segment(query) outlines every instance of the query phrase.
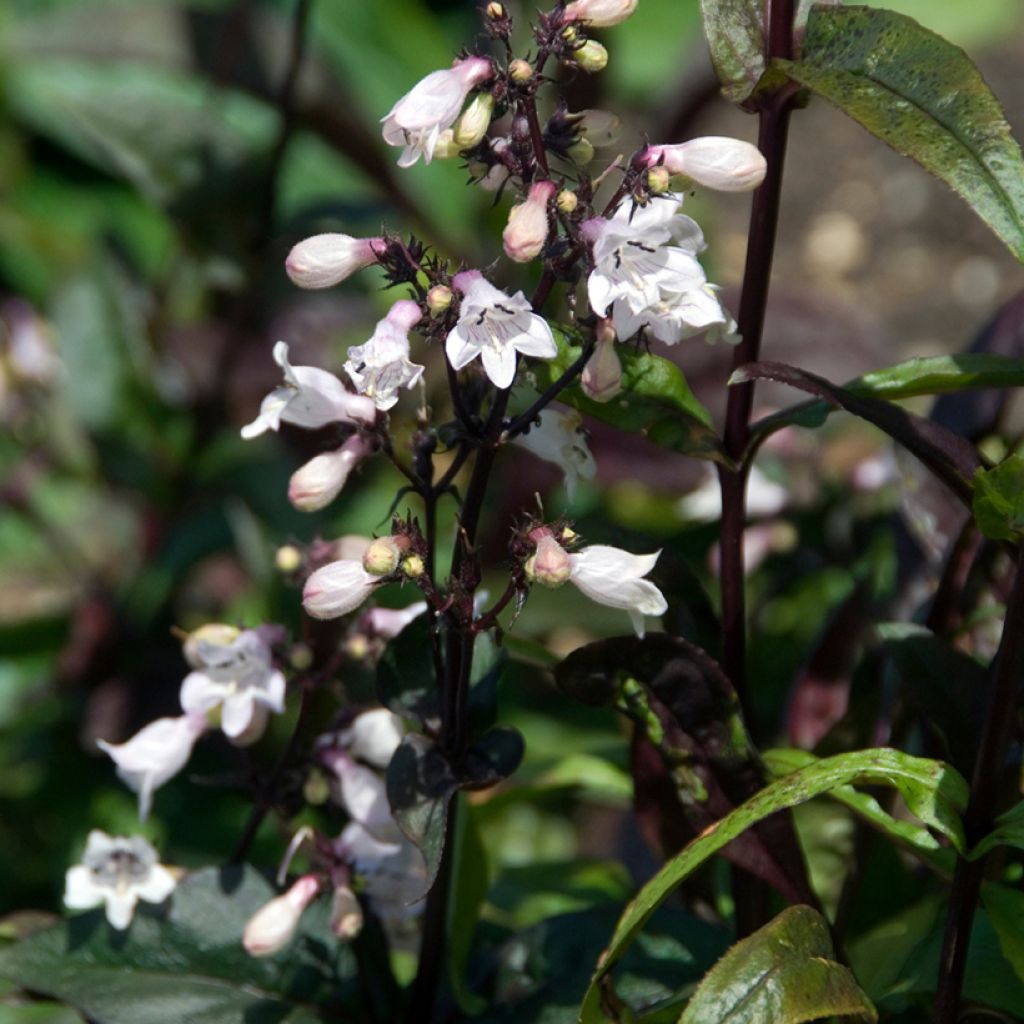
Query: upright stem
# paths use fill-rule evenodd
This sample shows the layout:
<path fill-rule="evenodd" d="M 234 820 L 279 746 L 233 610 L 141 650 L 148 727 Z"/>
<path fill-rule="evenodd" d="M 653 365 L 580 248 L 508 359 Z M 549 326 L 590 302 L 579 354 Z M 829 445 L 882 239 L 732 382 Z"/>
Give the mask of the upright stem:
<path fill-rule="evenodd" d="M 1024 545 L 1020 545 L 1013 588 L 1008 605 L 999 648 L 994 661 L 992 684 L 986 716 L 973 774 L 970 799 L 964 820 L 965 836 L 969 848 L 991 830 L 998 808 L 999 785 L 1015 719 L 1014 708 L 1017 682 L 1024 663 Z M 939 968 L 939 979 L 933 1020 L 935 1024 L 955 1024 L 959 1015 L 960 1000 L 972 925 L 983 877 L 985 857 L 974 861 L 958 860 L 954 877 Z"/>
<path fill-rule="evenodd" d="M 765 179 L 754 195 L 749 228 L 744 277 L 738 315 L 738 329 L 743 339 L 734 351 L 733 369 L 756 360 L 760 349 L 778 221 L 785 150 L 794 90 L 788 85 L 764 100 L 759 115 L 758 145 L 768 164 Z M 721 562 L 723 665 L 749 715 L 746 697 L 745 666 L 746 631 L 744 585 L 743 540 L 747 467 L 741 462 L 748 442 L 753 395 L 752 381 L 729 388 L 724 437 L 726 451 L 740 466 L 735 470 L 719 468 L 722 495 Z M 790 57 L 792 53 L 793 0 L 771 0 L 769 23 L 769 57 Z"/>

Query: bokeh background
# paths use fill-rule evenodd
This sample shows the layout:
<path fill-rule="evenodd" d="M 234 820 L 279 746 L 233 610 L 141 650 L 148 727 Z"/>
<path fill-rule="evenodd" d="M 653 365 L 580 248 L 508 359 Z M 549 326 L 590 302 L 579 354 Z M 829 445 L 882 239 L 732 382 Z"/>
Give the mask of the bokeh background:
<path fill-rule="evenodd" d="M 310 516 L 286 502 L 287 478 L 317 443 L 294 432 L 244 443 L 237 434 L 277 378 L 270 347 L 280 337 L 292 343 L 294 361 L 340 370 L 346 346 L 363 342 L 393 297 L 371 271 L 327 293 L 301 293 L 286 280 L 282 260 L 295 241 L 322 230 L 414 232 L 453 259 L 480 266 L 493 262 L 508 203 L 471 186 L 457 161 L 398 171 L 376 125 L 402 92 L 476 38 L 477 5 L 446 0 L 228 0 L 101 2 L 90 0 L 0 1 L 0 886 L 0 909 L 57 909 L 64 872 L 93 826 L 121 833 L 136 830 L 135 802 L 94 746 L 97 738 L 121 740 L 158 715 L 174 713 L 185 666 L 175 632 L 209 621 L 298 624 L 298 593 L 274 566 L 279 544 L 383 529 L 401 479 L 382 461 L 367 464 L 332 509 Z M 1022 284 L 1015 261 L 946 188 L 819 102 L 795 116 L 764 353 L 842 380 L 909 355 L 958 351 Z M 567 709 L 537 666 L 596 635 L 624 631 L 624 619 L 561 593 L 533 598 L 512 633 L 518 644 L 502 697 L 503 717 L 524 729 L 530 753 L 516 784 L 480 806 L 487 844 L 502 872 L 488 912 L 516 925 L 593 898 L 595 885 L 620 899 L 631 883 L 625 869 L 588 872 L 588 858 L 617 857 L 641 874 L 653 863 L 629 825 L 625 736 L 612 716 Z M 829 619 L 854 592 L 891 596 L 898 555 L 892 524 L 900 467 L 873 432 L 838 419 L 821 435 L 789 434 L 764 455 L 752 583 L 759 713 L 766 736 L 802 727 L 788 712 L 791 682 Z M 639 550 L 666 549 L 660 572 L 678 625 L 698 636 L 713 602 L 714 536 L 701 466 L 594 427 L 599 474 L 573 507 L 581 534 Z M 704 133 L 753 137 L 755 120 L 720 101 L 701 37 L 696 0 L 642 0 L 634 18 L 602 36 L 612 55 L 607 72 L 566 82 L 571 109 L 612 108 L 624 118 L 623 136 L 602 158 L 633 151 L 644 135 L 665 143 Z M 290 730 L 286 719 L 255 753 L 204 743 L 185 774 L 161 791 L 147 832 L 176 864 L 219 863 L 233 847 L 247 812 L 244 781 Z M 889 3 L 949 37 L 972 53 L 1016 126 L 1024 126 L 1024 8 L 1015 0 Z M 558 474 L 520 453 L 503 461 L 487 515 L 489 552 L 500 562 L 509 519 L 542 492 L 549 511 L 565 508 Z M 709 240 L 708 269 L 734 307 L 742 269 L 748 197 L 687 199 Z M 694 342 L 673 353 L 709 408 L 721 408 L 729 353 Z M 252 854 L 256 863 L 275 864 L 284 834 L 268 823 Z M 762 408 L 793 397 L 764 389 Z"/>

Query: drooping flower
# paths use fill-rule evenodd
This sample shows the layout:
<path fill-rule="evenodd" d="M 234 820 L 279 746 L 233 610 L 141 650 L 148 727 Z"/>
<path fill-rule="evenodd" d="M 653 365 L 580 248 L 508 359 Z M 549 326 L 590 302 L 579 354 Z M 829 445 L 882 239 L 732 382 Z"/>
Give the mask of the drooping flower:
<path fill-rule="evenodd" d="M 318 511 L 331 503 L 343 488 L 352 470 L 368 455 L 374 451 L 374 441 L 355 433 L 338 449 L 317 455 L 293 473 L 289 481 L 288 494 L 289 501 L 299 510 L 307 512 Z"/>
<path fill-rule="evenodd" d="M 288 362 L 288 344 L 280 340 L 274 345 L 273 358 L 283 371 L 284 383 L 264 398 L 257 418 L 241 430 L 242 437 L 249 440 L 268 430 L 278 431 L 281 421 L 310 429 L 318 429 L 334 422 L 371 424 L 377 412 L 371 399 L 350 393 L 338 378 L 319 368 L 308 366 L 293 366 Z"/>
<path fill-rule="evenodd" d="M 554 538 L 549 532 L 545 532 L 537 541 L 534 555 L 525 562 L 524 569 L 529 582 L 555 589 L 568 581 L 571 576 L 572 567 L 569 554 Z"/>
<path fill-rule="evenodd" d="M 387 410 L 397 404 L 399 388 L 412 389 L 422 376 L 425 367 L 409 361 L 410 350 L 408 332 L 421 319 L 422 313 L 419 304 L 411 300 L 400 300 L 393 305 L 385 318 L 378 322 L 371 338 L 363 345 L 350 347 L 344 368 L 359 393 L 370 398 L 378 409 Z"/>
<path fill-rule="evenodd" d="M 573 0 L 565 8 L 563 15 L 565 21 L 580 21 L 591 27 L 609 27 L 621 23 L 635 12 L 639 0 Z"/>
<path fill-rule="evenodd" d="M 470 270 L 456 275 L 452 283 L 462 297 L 458 322 L 447 338 L 446 351 L 449 362 L 457 371 L 479 356 L 488 377 L 499 388 L 508 388 L 514 380 L 518 353 L 548 359 L 557 355 L 557 348 L 550 328 L 543 318 L 534 313 L 522 292 L 509 296 L 486 281 L 479 272 Z"/>
<path fill-rule="evenodd" d="M 331 619 L 345 615 L 359 607 L 383 581 L 381 576 L 366 571 L 361 561 L 342 559 L 328 564 L 312 573 L 306 582 L 303 591 L 303 607 L 310 616 L 320 619 Z"/>
<path fill-rule="evenodd" d="M 274 955 L 286 946 L 293 936 L 303 912 L 320 892 L 320 881 L 315 875 L 303 875 L 285 893 L 271 900 L 258 910 L 247 923 L 243 933 L 242 944 L 248 954 L 257 958 Z"/>
<path fill-rule="evenodd" d="M 180 694 L 181 707 L 188 713 L 205 715 L 219 707 L 221 729 L 232 742 L 241 745 L 255 741 L 264 732 L 269 712 L 283 713 L 286 681 L 283 674 L 274 667 L 269 647 L 256 631 L 246 629 L 226 644 L 200 640 L 197 646 L 197 654 L 200 665 L 184 679 Z"/>
<path fill-rule="evenodd" d="M 401 833 L 392 815 L 386 792 L 385 781 L 373 769 L 356 761 L 350 752 L 340 745 L 334 745 L 321 751 L 319 755 L 321 761 L 333 774 L 336 780 L 340 802 L 351 819 L 359 824 L 381 842 L 394 843 L 400 841 Z"/>
<path fill-rule="evenodd" d="M 542 252 L 549 230 L 548 205 L 557 188 L 551 181 L 539 181 L 531 185 L 526 200 L 511 209 L 503 235 L 503 248 L 508 257 L 517 262 L 529 262 Z"/>
<path fill-rule="evenodd" d="M 433 72 L 416 84 L 413 89 L 399 100 L 382 120 L 384 140 L 390 145 L 404 147 L 397 164 L 402 167 L 412 166 L 422 156 L 426 164 L 431 161 L 441 133 L 454 125 L 470 92 L 489 78 L 492 73 L 491 62 L 483 58 L 471 57 L 455 63 L 452 68 Z"/>
<path fill-rule="evenodd" d="M 181 717 L 156 719 L 123 744 L 113 744 L 99 739 L 96 744 L 113 759 L 117 768 L 117 774 L 139 797 L 139 818 L 144 821 L 151 810 L 153 792 L 180 771 L 188 761 L 195 741 L 207 728 L 206 715 L 199 713 L 188 713 Z"/>
<path fill-rule="evenodd" d="M 112 927 L 122 931 L 129 926 L 138 900 L 159 905 L 169 896 L 177 884 L 174 874 L 158 861 L 158 855 L 153 846 L 142 837 L 112 837 L 99 830 L 93 830 L 89 834 L 81 863 L 66 871 L 64 904 L 72 910 L 85 910 L 104 904 L 107 919 Z"/>
<path fill-rule="evenodd" d="M 581 389 L 592 400 L 603 403 L 609 401 L 622 390 L 622 365 L 619 357 L 615 350 L 617 336 L 610 319 L 599 320 L 596 332 L 596 339 L 594 351 L 584 367 L 580 380 Z"/>
<path fill-rule="evenodd" d="M 749 191 L 759 186 L 764 178 L 767 166 L 765 159 L 757 147 L 749 143 L 728 137 L 709 136 L 692 139 L 682 144 L 648 146 L 640 157 L 649 167 L 664 166 L 671 175 L 682 176 L 695 184 L 720 191 L 735 192 Z"/>
<path fill-rule="evenodd" d="M 564 472 L 567 498 L 572 502 L 579 479 L 591 480 L 596 472 L 596 464 L 589 449 L 581 415 L 575 410 L 550 407 L 538 415 L 539 422 L 526 433 L 515 437 L 512 443 L 524 448 L 540 458 L 558 466 Z"/>
<path fill-rule="evenodd" d="M 359 270 L 377 261 L 385 248 L 386 242 L 381 237 L 358 238 L 338 233 L 326 233 L 310 237 L 296 244 L 291 250 L 285 262 L 286 273 L 293 282 L 302 288 L 317 289 L 333 286 Z"/>
<path fill-rule="evenodd" d="M 603 545 L 592 545 L 569 555 L 571 566 L 570 581 L 589 598 L 598 603 L 627 610 L 637 635 L 644 636 L 644 616 L 660 616 L 667 610 L 667 602 L 659 589 L 645 578 L 655 567 L 660 551 L 646 555 L 635 555 L 614 547 Z"/>

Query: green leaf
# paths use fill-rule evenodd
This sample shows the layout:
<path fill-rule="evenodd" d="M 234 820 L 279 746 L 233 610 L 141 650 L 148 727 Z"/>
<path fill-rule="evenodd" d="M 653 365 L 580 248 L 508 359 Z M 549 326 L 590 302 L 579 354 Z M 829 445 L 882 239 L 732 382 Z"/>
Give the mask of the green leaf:
<path fill-rule="evenodd" d="M 458 881 L 451 888 L 449 899 L 450 934 L 447 959 L 449 983 L 460 1009 L 471 1016 L 479 1015 L 486 1007 L 486 1003 L 468 987 L 466 974 L 480 911 L 486 899 L 490 881 L 487 853 L 482 841 L 478 824 L 470 806 L 465 803 L 460 809 L 457 819 L 451 876 Z"/>
<path fill-rule="evenodd" d="M 375 688 L 378 699 L 393 712 L 404 717 L 412 717 L 423 723 L 438 721 L 439 711 L 438 681 L 435 676 L 434 662 L 430 654 L 432 646 L 439 641 L 432 633 L 429 615 L 423 614 L 412 621 L 386 645 L 377 666 Z"/>
<path fill-rule="evenodd" d="M 1024 458 L 1018 455 L 1012 455 L 992 470 L 978 469 L 973 478 L 974 490 L 973 513 L 981 532 L 991 540 L 1018 540 L 1024 530 Z"/>
<path fill-rule="evenodd" d="M 641 433 L 657 444 L 669 449 L 730 465 L 720 439 L 713 428 L 710 414 L 694 395 L 679 367 L 667 359 L 636 349 L 620 346 L 619 353 L 622 369 L 622 391 L 608 402 L 601 403 L 587 397 L 577 384 L 562 390 L 558 399 L 589 416 L 630 433 Z M 582 349 L 557 331 L 558 356 L 538 369 L 538 373 L 545 376 L 544 386 L 551 384 L 581 355 Z"/>
<path fill-rule="evenodd" d="M 722 84 L 722 93 L 729 100 L 739 103 L 750 96 L 766 69 L 765 4 L 759 0 L 701 0 L 705 31 L 714 68 Z"/>
<path fill-rule="evenodd" d="M 778 1024 L 797 1024 L 832 1016 L 851 1016 L 876 1021 L 876 1012 L 848 968 L 836 962 L 827 923 L 819 913 L 806 905 L 788 908 L 761 929 L 735 945 L 707 974 L 679 1020 L 679 1024 L 761 1024 L 766 1020 Z"/>
<path fill-rule="evenodd" d="M 817 8 L 812 11 L 800 61 L 775 61 L 788 76 L 828 100 L 902 155 L 909 156 L 956 191 L 1009 247 L 1019 259 L 1024 259 L 1024 158 L 1000 106 L 973 63 L 962 50 L 903 15 L 867 7 Z"/>
<path fill-rule="evenodd" d="M 837 755 L 798 770 L 769 785 L 717 823 L 713 824 L 668 862 L 627 907 L 604 954 L 599 960 L 579 1013 L 581 1024 L 595 1024 L 605 1019 L 601 1009 L 606 977 L 628 948 L 656 908 L 705 861 L 753 825 L 773 813 L 801 804 L 815 797 L 855 783 L 892 786 L 900 790 L 909 807 L 948 836 L 959 851 L 964 847 L 960 815 L 965 807 L 969 788 L 961 776 L 942 762 L 912 757 L 894 750 L 881 748 Z"/>
<path fill-rule="evenodd" d="M 996 828 L 973 847 L 969 854 L 969 859 L 977 859 L 986 855 L 998 846 L 1004 845 L 1024 849 L 1024 801 L 1020 801 L 997 819 Z"/>
<path fill-rule="evenodd" d="M 1000 946 L 1005 958 L 1010 964 L 1018 978 L 1024 983 L 1024 895 L 1021 891 L 993 883 L 983 883 L 981 893 L 985 908 L 998 936 Z"/>
<path fill-rule="evenodd" d="M 13 945 L 0 948 L 0 975 L 31 991 L 58 998 L 103 1024 L 250 1024 L 313 1024 L 321 1019 L 313 1008 L 327 1004 L 346 1017 L 358 1008 L 353 946 L 338 943 L 327 928 L 328 900 L 319 901 L 303 914 L 296 937 L 283 952 L 261 960 L 249 957 L 241 947 L 241 934 L 249 917 L 277 893 L 252 868 L 205 869 L 187 877 L 174 892 L 167 915 L 141 904 L 127 933 L 117 932 L 108 925 L 101 910 L 85 913 Z"/>

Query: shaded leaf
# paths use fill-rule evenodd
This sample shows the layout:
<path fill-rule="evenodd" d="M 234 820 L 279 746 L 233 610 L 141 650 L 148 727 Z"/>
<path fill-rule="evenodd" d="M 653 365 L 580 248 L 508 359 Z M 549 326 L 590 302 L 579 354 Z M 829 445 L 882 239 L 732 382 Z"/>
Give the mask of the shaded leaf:
<path fill-rule="evenodd" d="M 1024 892 L 991 882 L 987 882 L 982 884 L 981 895 L 986 910 L 998 937 L 1001 950 L 1017 977 L 1024 983 Z"/>
<path fill-rule="evenodd" d="M 381 703 L 400 716 L 414 718 L 423 724 L 438 722 L 440 713 L 438 682 L 435 676 L 434 663 L 429 653 L 437 639 L 431 635 L 430 617 L 425 613 L 412 621 L 395 637 L 388 642 L 377 665 L 375 687 L 376 694 Z"/>
<path fill-rule="evenodd" d="M 1024 458 L 1018 455 L 1012 455 L 991 470 L 977 469 L 973 479 L 974 488 L 973 513 L 980 530 L 987 537 L 994 540 L 1019 540 L 1024 529 Z"/>
<path fill-rule="evenodd" d="M 972 494 L 969 480 L 980 464 L 980 459 L 973 445 L 938 424 L 874 397 L 863 398 L 814 374 L 785 364 L 770 362 L 759 362 L 745 365 L 736 370 L 730 379 L 731 384 L 760 379 L 773 380 L 813 394 L 875 425 L 918 458 L 966 504 L 970 503 Z"/>
<path fill-rule="evenodd" d="M 562 390 L 558 399 L 601 422 L 608 423 L 628 433 L 641 433 L 658 445 L 697 457 L 729 464 L 720 439 L 713 428 L 710 414 L 694 395 L 679 367 L 667 359 L 621 345 L 618 352 L 622 366 L 622 391 L 608 402 L 601 403 L 588 398 L 577 384 Z M 536 368 L 545 385 L 552 383 L 581 355 L 582 349 L 557 331 L 558 356 Z"/>
<path fill-rule="evenodd" d="M 281 953 L 260 960 L 247 956 L 240 943 L 246 920 L 276 893 L 262 877 L 248 867 L 204 870 L 191 875 L 174 891 L 167 916 L 142 904 L 126 934 L 111 929 L 100 910 L 85 913 L 23 941 L 0 949 L 0 975 L 27 989 L 61 999 L 102 1024 L 228 1024 L 310 1024 L 320 1019 L 315 1005 L 348 1015 L 358 1010 L 353 947 L 338 943 L 327 927 L 328 901 L 318 901 L 303 915 L 295 938 Z"/>
<path fill-rule="evenodd" d="M 907 155 L 945 182 L 964 199 L 1020 259 L 1024 259 L 1024 159 L 999 104 L 973 63 L 961 49 L 903 15 L 867 7 L 819 8 L 812 10 L 800 61 L 776 63 L 788 76 L 828 100 L 902 155 Z"/>
<path fill-rule="evenodd" d="M 451 876 L 458 881 L 451 888 L 449 902 L 450 933 L 447 957 L 449 983 L 460 1009 L 471 1016 L 479 1015 L 486 1007 L 486 1003 L 470 989 L 467 979 L 467 970 L 481 909 L 487 897 L 490 880 L 487 852 L 482 841 L 478 824 L 470 806 L 460 808 L 457 823 Z"/>
<path fill-rule="evenodd" d="M 838 755 L 790 773 L 759 792 L 719 822 L 714 823 L 664 866 L 627 907 L 618 924 L 608 946 L 597 965 L 579 1014 L 582 1024 L 595 1024 L 603 1019 L 601 1006 L 607 975 L 629 947 L 655 909 L 705 861 L 754 824 L 773 813 L 855 783 L 897 787 L 910 807 L 949 838 L 959 851 L 964 847 L 960 815 L 967 804 L 968 786 L 955 770 L 940 762 L 917 758 L 884 747 Z"/>
<path fill-rule="evenodd" d="M 976 859 L 986 855 L 997 846 L 1004 845 L 1024 849 L 1024 801 L 1020 801 L 997 819 L 995 829 L 975 845 L 970 852 L 969 859 Z"/>
<path fill-rule="evenodd" d="M 776 1024 L 795 1024 L 835 1016 L 877 1020 L 876 1012 L 848 968 L 836 962 L 827 923 L 819 913 L 806 905 L 788 908 L 761 929 L 735 945 L 707 974 L 680 1019 L 678 1024 L 759 1024 L 769 1020 Z"/>

